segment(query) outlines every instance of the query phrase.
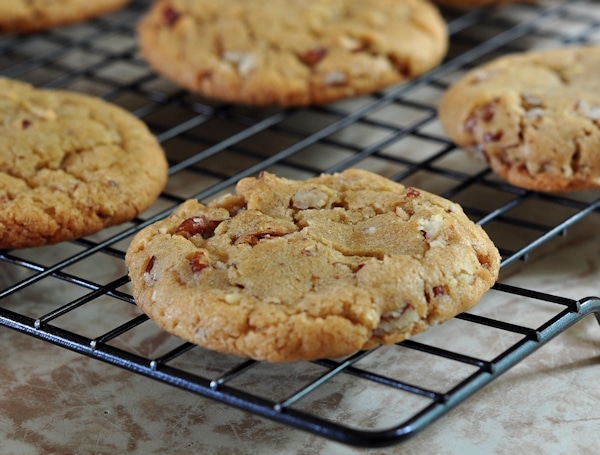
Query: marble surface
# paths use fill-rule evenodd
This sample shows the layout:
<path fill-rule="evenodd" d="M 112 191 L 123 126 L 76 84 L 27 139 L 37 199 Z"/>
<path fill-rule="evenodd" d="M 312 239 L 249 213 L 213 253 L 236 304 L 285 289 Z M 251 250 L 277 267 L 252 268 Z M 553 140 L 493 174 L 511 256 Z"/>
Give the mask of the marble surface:
<path fill-rule="evenodd" d="M 581 321 L 420 433 L 399 445 L 383 449 L 362 449 L 350 447 L 299 431 L 191 394 L 66 350 L 5 328 L 0 328 L 0 345 L 3 349 L 0 374 L 0 454 L 118 453 L 163 454 L 212 453 L 216 454 L 315 453 L 400 453 L 407 454 L 498 453 L 599 453 L 600 443 L 597 433 L 600 423 L 600 389 L 596 386 L 600 371 L 600 326 L 592 316 Z M 512 265 L 503 271 L 502 282 L 571 298 L 600 295 L 600 216 L 592 214 L 573 227 L 567 236 L 558 238 L 539 249 L 526 262 Z M 525 325 L 536 311 L 524 311 L 518 316 Z M 467 343 L 469 335 L 456 333 L 456 338 L 465 337 Z"/>

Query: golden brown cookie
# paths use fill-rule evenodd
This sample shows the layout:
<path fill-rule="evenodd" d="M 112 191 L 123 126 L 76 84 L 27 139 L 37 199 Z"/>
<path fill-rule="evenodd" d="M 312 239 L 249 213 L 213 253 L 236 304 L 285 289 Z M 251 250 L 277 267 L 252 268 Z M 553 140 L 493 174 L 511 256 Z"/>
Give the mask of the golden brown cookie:
<path fill-rule="evenodd" d="M 65 91 L 40 90 L 21 82 L 0 78 L 0 249 L 39 246 L 85 236 L 108 226 L 130 220 L 152 204 L 166 183 L 166 162 L 162 149 L 145 125 L 131 114 L 98 98 Z"/>
<path fill-rule="evenodd" d="M 280 0 L 159 0 L 142 20 L 138 28 L 141 53 L 158 72 L 190 90 L 211 97 L 234 102 L 261 105 L 304 105 L 330 102 L 345 97 L 369 93 L 386 86 L 417 76 L 438 64 L 445 54 L 447 46 L 446 26 L 437 9 L 426 0 L 322 0 L 309 2 Z"/>
<path fill-rule="evenodd" d="M 470 308 L 497 279 L 500 259 L 498 252 L 482 228 L 469 220 L 457 204 L 414 188 L 409 188 L 367 171 L 349 170 L 339 174 L 323 175 L 304 181 L 292 181 L 265 172 L 257 178 L 241 179 L 235 193 L 218 198 L 206 206 L 193 199 L 183 203 L 170 217 L 145 228 L 134 237 L 125 257 L 138 306 L 162 328 L 193 343 L 219 351 L 275 362 L 342 356 L 359 350 L 400 341 Z"/>
<path fill-rule="evenodd" d="M 0 33 L 27 33 L 39 31 L 54 27 L 78 22 L 89 19 L 114 10 L 124 5 L 128 0 L 5 0 L 0 3 Z"/>
<path fill-rule="evenodd" d="M 439 113 L 442 124 L 449 135 L 457 144 L 483 153 L 496 173 L 514 185 L 541 191 L 564 191 L 600 188 L 600 79 L 595 76 L 600 70 L 600 46 L 589 46 L 540 51 L 504 56 L 470 72 L 445 93 L 439 105 Z"/>

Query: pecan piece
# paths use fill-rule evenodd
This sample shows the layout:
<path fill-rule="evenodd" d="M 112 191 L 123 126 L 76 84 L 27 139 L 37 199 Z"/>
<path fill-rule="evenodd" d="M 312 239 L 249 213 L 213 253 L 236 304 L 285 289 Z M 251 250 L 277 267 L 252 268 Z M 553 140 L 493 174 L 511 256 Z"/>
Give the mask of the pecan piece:
<path fill-rule="evenodd" d="M 324 192 L 317 188 L 312 188 L 308 189 L 300 188 L 294 195 L 291 200 L 291 206 L 301 210 L 312 209 L 325 207 L 329 200 L 328 195 Z"/>
<path fill-rule="evenodd" d="M 415 198 L 420 196 L 420 193 L 416 188 L 412 187 L 408 188 L 408 189 L 406 193 L 406 197 L 408 197 Z"/>
<path fill-rule="evenodd" d="M 493 118 L 495 114 L 496 106 L 500 100 L 495 99 L 474 110 L 471 114 L 467 119 L 463 125 L 463 130 L 468 133 L 473 133 L 478 121 L 480 120 L 484 122 L 490 122 Z"/>
<path fill-rule="evenodd" d="M 485 133 L 483 138 L 485 143 L 497 142 L 501 140 L 503 135 L 503 131 L 497 131 L 499 132 L 491 133 Z"/>
<path fill-rule="evenodd" d="M 210 267 L 206 260 L 205 254 L 201 251 L 195 251 L 189 258 L 189 262 L 192 272 L 196 274 L 201 273 L 204 269 Z"/>
<path fill-rule="evenodd" d="M 432 288 L 433 293 L 434 297 L 436 297 L 447 294 L 445 286 L 441 285 L 437 285 Z"/>
<path fill-rule="evenodd" d="M 307 65 L 313 66 L 323 59 L 327 54 L 329 50 L 325 47 L 321 46 L 316 46 L 306 51 L 300 55 L 300 60 Z"/>
<path fill-rule="evenodd" d="M 219 221 L 211 220 L 202 215 L 189 218 L 183 221 L 178 227 L 175 232 L 176 235 L 181 235 L 187 239 L 199 234 L 205 239 L 212 237 L 216 228 L 220 223 Z"/>
<path fill-rule="evenodd" d="M 152 255 L 149 259 L 145 269 L 145 273 L 150 273 L 152 270 L 154 266 L 156 260 L 156 256 Z"/>
<path fill-rule="evenodd" d="M 142 277 L 145 282 L 148 286 L 153 286 L 156 281 L 157 281 L 158 277 L 156 272 L 153 272 L 154 265 L 156 260 L 156 256 L 152 255 L 149 259 L 144 270 Z"/>
<path fill-rule="evenodd" d="M 330 86 L 344 86 L 347 82 L 347 77 L 345 73 L 341 71 L 330 71 L 324 75 L 323 81 L 325 85 Z"/>
<path fill-rule="evenodd" d="M 164 23 L 168 26 L 171 27 L 178 21 L 180 17 L 180 13 L 176 10 L 173 8 L 169 6 L 163 10 L 163 19 Z"/>

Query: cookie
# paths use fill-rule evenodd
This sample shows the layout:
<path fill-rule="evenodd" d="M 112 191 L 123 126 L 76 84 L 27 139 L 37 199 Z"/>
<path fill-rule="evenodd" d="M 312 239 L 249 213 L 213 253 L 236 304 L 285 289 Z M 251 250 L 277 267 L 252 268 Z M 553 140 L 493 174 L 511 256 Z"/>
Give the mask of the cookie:
<path fill-rule="evenodd" d="M 448 40 L 446 26 L 437 9 L 426 0 L 322 0 L 309 2 L 278 0 L 158 0 L 137 27 L 142 55 L 155 70 L 185 88 L 209 97 L 232 102 L 257 105 L 304 105 L 325 103 L 346 97 L 365 94 L 424 73 L 439 63 L 445 54 Z"/>
<path fill-rule="evenodd" d="M 439 107 L 440 120 L 448 135 L 459 145 L 482 153 L 497 174 L 514 185 L 540 191 L 568 191 L 600 188 L 600 81 L 596 76 L 600 70 L 600 46 L 580 46 L 508 55 L 473 70 L 456 83 L 443 95 Z"/>
<path fill-rule="evenodd" d="M 120 108 L 98 98 L 76 93 L 38 89 L 21 82 L 0 78 L 0 249 L 39 246 L 77 238 L 96 232 L 104 227 L 117 224 L 131 219 L 150 206 L 165 185 L 167 165 L 162 149 L 144 123 Z"/>
<path fill-rule="evenodd" d="M 470 309 L 497 278 L 500 260 L 498 252 L 482 228 L 470 221 L 457 204 L 415 188 L 408 188 L 365 170 L 348 170 L 339 174 L 326 174 L 304 181 L 292 181 L 264 172 L 257 178 L 244 178 L 236 185 L 236 194 L 227 194 L 205 205 L 188 199 L 169 217 L 143 229 L 133 239 L 125 255 L 135 299 L 140 308 L 163 329 L 193 343 L 219 351 L 274 362 L 344 356 L 358 350 L 397 342 Z"/>
<path fill-rule="evenodd" d="M 43 0 L 12 0 L 0 2 L 0 33 L 30 33 L 86 20 L 114 10 L 124 5 L 128 0 Z"/>

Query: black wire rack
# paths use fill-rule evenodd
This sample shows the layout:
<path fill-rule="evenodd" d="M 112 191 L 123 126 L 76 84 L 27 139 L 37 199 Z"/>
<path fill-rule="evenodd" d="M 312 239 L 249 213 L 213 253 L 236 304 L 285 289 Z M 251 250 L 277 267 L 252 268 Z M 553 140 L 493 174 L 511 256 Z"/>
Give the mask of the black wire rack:
<path fill-rule="evenodd" d="M 42 87 L 68 89 L 93 94 L 126 108 L 148 124 L 165 149 L 170 163 L 169 183 L 154 207 L 135 220 L 82 239 L 42 248 L 0 251 L 0 324 L 82 354 L 288 425 L 351 445 L 375 448 L 400 443 L 424 428 L 582 318 L 594 313 L 600 323 L 600 299 L 591 297 L 575 300 L 498 282 L 474 309 L 407 341 L 343 358 L 275 365 L 210 352 L 162 332 L 133 304 L 123 259 L 128 242 L 139 229 L 163 217 L 188 197 L 206 200 L 231 189 L 239 179 L 266 169 L 289 178 L 302 178 L 355 166 L 368 169 L 408 185 L 415 185 L 458 202 L 472 219 L 484 226 L 501 251 L 503 273 L 512 263 L 523 261 L 540 246 L 566 234 L 569 227 L 597 215 L 600 204 L 598 191 L 573 194 L 543 194 L 514 187 L 496 178 L 485 165 L 454 146 L 443 133 L 436 118 L 437 100 L 450 83 L 469 69 L 499 55 L 531 49 L 594 42 L 600 37 L 600 5 L 590 1 L 559 1 L 463 11 L 443 9 L 450 33 L 451 47 L 444 64 L 413 81 L 367 96 L 312 108 L 254 108 L 214 102 L 192 94 L 157 76 L 138 54 L 134 25 L 148 8 L 148 1 L 133 1 L 123 10 L 85 23 L 27 36 L 0 37 L 0 74 Z M 516 304 L 540 315 L 539 322 L 527 327 L 510 317 Z M 467 331 L 475 342 L 454 346 L 451 342 L 455 330 Z M 491 331 L 503 337 L 502 350 L 484 343 Z M 418 373 L 406 365 L 421 365 Z"/>

